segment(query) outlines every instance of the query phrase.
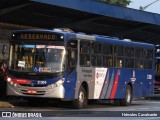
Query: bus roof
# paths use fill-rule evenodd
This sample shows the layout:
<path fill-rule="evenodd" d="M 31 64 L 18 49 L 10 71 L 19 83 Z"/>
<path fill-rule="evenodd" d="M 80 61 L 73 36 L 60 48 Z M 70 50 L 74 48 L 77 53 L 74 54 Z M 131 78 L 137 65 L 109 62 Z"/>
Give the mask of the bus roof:
<path fill-rule="evenodd" d="M 125 45 L 139 47 L 153 48 L 156 47 L 152 44 L 148 43 L 136 42 L 129 40 L 124 39 L 120 39 L 113 37 L 108 36 L 96 35 L 92 34 L 94 35 L 77 34 L 76 33 L 76 37 L 80 39 L 84 39 L 89 40 L 96 41 L 100 42 L 105 43 L 105 42 L 113 44 Z"/>

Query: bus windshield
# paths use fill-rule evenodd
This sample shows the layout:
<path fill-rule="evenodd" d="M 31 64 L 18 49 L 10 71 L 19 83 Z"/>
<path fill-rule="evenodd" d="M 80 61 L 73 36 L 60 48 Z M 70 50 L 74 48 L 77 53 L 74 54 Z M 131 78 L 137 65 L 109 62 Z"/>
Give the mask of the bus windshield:
<path fill-rule="evenodd" d="M 65 63 L 65 50 L 64 46 L 46 45 L 32 45 L 16 44 L 12 44 L 11 47 L 10 52 L 9 69 L 11 70 L 25 72 L 42 72 L 51 73 L 60 72 L 64 71 Z"/>

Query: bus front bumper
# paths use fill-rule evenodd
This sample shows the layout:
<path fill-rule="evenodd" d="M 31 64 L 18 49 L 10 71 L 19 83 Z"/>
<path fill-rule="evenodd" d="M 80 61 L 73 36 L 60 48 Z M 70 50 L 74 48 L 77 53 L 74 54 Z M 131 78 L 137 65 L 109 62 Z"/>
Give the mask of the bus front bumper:
<path fill-rule="evenodd" d="M 65 90 L 63 86 L 64 85 L 57 86 L 59 87 L 54 87 L 51 85 L 44 87 L 28 87 L 19 85 L 15 86 L 11 85 L 8 83 L 7 84 L 7 95 L 10 96 L 28 97 L 36 97 L 51 98 L 58 98 L 62 99 L 64 98 Z"/>

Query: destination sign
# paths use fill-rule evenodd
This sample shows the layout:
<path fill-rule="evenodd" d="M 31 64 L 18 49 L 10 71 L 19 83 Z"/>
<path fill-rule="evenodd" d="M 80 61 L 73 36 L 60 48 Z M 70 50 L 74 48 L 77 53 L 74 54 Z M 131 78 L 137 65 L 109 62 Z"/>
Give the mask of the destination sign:
<path fill-rule="evenodd" d="M 63 37 L 62 39 L 61 36 L 57 34 L 49 33 L 17 33 L 13 34 L 13 39 L 28 40 L 60 40 L 61 39 L 62 41 Z"/>

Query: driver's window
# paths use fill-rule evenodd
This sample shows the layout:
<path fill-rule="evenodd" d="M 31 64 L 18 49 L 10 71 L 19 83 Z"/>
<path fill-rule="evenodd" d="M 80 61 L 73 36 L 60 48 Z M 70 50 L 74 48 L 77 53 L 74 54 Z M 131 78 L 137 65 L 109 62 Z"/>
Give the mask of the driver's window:
<path fill-rule="evenodd" d="M 77 41 L 75 40 L 70 40 L 68 44 L 67 50 L 68 54 L 67 55 L 67 60 L 68 58 L 67 62 L 68 70 L 67 68 L 68 75 L 72 73 L 75 69 L 77 65 Z"/>
<path fill-rule="evenodd" d="M 77 50 L 73 49 L 68 49 L 68 67 L 75 67 L 77 64 Z"/>

